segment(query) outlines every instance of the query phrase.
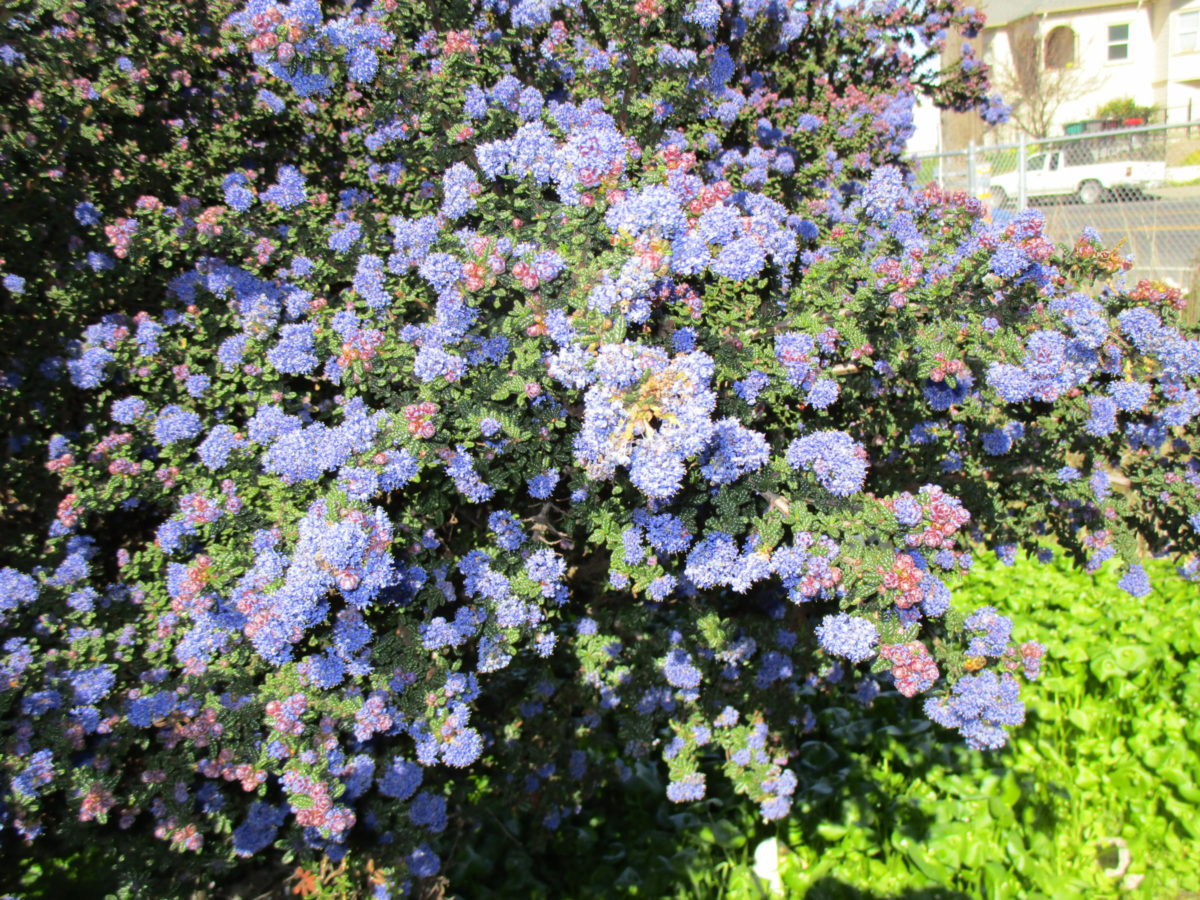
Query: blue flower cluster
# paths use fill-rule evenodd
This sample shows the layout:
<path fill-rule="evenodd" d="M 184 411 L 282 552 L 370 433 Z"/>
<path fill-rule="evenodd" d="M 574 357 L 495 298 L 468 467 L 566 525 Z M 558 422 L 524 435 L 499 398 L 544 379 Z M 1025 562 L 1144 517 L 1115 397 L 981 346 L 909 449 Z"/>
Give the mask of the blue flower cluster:
<path fill-rule="evenodd" d="M 595 356 L 586 377 L 592 383 L 584 397 L 584 421 L 574 443 L 576 458 L 593 479 L 610 480 L 619 466 L 628 468 L 631 481 L 649 498 L 668 499 L 680 491 L 686 470 L 685 460 L 698 456 L 709 445 L 716 429 L 711 417 L 717 399 L 709 386 L 713 371 L 712 359 L 699 350 L 672 358 L 660 350 L 627 343 L 605 345 Z"/>
<path fill-rule="evenodd" d="M 829 654 L 845 658 L 855 663 L 864 661 L 874 656 L 874 649 L 878 639 L 878 633 L 874 624 L 863 618 L 842 613 L 836 615 L 828 616 L 817 626 L 816 633 L 820 646 Z"/>
<path fill-rule="evenodd" d="M 1018 695 L 1019 690 L 1017 682 L 1011 674 L 986 671 L 975 675 L 966 675 L 954 684 L 949 698 L 927 698 L 925 705 L 926 712 L 933 721 L 946 727 L 958 730 L 966 740 L 967 745 L 975 749 L 998 749 L 1006 744 L 1007 736 L 1004 728 L 1023 724 L 1026 710 Z"/>
<path fill-rule="evenodd" d="M 786 459 L 790 466 L 813 473 L 823 488 L 835 496 L 846 497 L 861 491 L 867 477 L 868 466 L 866 450 L 844 431 L 822 431 L 799 437 L 792 441 L 787 450 Z"/>

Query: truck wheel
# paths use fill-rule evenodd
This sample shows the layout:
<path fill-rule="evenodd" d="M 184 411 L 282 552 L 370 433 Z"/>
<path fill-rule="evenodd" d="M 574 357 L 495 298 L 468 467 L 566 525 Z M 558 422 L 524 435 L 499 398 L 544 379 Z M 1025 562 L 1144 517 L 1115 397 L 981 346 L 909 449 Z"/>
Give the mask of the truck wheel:
<path fill-rule="evenodd" d="M 1101 184 L 1094 180 L 1088 180 L 1079 185 L 1076 197 L 1079 202 L 1085 204 L 1093 204 L 1099 202 L 1105 194 L 1104 190 Z"/>
<path fill-rule="evenodd" d="M 991 198 L 993 209 L 999 210 L 1003 208 L 1007 203 L 1009 199 L 1005 190 L 1000 187 L 991 187 Z"/>

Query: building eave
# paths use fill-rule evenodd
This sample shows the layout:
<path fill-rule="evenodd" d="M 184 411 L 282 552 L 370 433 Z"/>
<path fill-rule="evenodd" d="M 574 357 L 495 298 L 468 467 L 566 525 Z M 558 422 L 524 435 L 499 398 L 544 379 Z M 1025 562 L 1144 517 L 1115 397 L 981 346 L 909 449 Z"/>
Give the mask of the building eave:
<path fill-rule="evenodd" d="M 1067 16 L 1124 7 L 1140 8 L 1146 5 L 1146 0 L 1097 0 L 1087 3 L 1070 0 L 1064 3 L 1057 3 L 1052 0 L 1042 0 L 1042 2 L 1023 3 L 1005 2 L 998 5 L 1003 8 L 996 10 L 987 9 L 993 4 L 980 4 L 986 17 L 986 21 L 984 31 L 999 29 L 1030 18 L 1046 18 L 1052 16 Z M 1007 12 L 1015 7 L 1017 12 Z"/>

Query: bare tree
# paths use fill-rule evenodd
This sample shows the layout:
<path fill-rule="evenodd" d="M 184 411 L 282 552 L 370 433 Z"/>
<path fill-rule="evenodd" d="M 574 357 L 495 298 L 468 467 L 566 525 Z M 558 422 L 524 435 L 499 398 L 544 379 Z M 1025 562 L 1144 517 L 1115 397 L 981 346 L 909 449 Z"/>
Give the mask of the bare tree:
<path fill-rule="evenodd" d="M 1063 104 L 1081 98 L 1100 86 L 1102 79 L 1079 68 L 1076 58 L 1074 33 L 1069 27 L 1059 26 L 1043 36 L 1034 24 L 1026 21 L 1007 28 L 1011 57 L 1009 65 L 993 67 L 993 84 L 1012 108 L 1011 122 L 1030 137 L 1047 137 Z"/>

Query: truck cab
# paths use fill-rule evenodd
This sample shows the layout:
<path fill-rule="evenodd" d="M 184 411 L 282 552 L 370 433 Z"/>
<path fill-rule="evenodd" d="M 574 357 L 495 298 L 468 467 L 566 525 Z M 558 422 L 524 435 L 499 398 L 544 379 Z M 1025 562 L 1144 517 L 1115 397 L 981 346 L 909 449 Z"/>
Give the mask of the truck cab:
<path fill-rule="evenodd" d="M 1136 192 L 1163 185 L 1165 178 L 1165 162 L 1130 160 L 1095 161 L 1091 149 L 1082 145 L 1069 145 L 1064 148 L 1042 150 L 1029 155 L 1025 163 L 1025 193 L 1028 198 L 1057 196 L 1070 197 L 1079 203 L 1090 204 L 1098 202 L 1114 191 Z M 991 186 L 993 201 L 998 208 L 1019 195 L 1019 172 L 1012 171 L 993 178 Z"/>

